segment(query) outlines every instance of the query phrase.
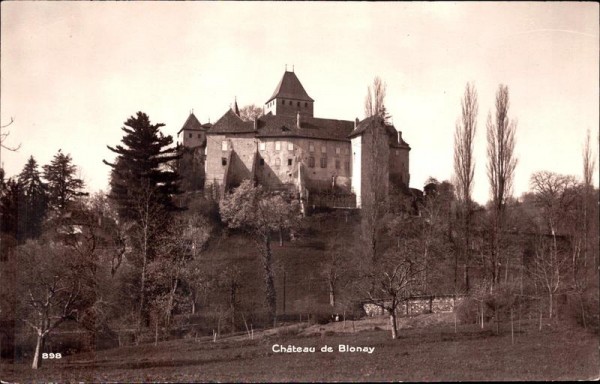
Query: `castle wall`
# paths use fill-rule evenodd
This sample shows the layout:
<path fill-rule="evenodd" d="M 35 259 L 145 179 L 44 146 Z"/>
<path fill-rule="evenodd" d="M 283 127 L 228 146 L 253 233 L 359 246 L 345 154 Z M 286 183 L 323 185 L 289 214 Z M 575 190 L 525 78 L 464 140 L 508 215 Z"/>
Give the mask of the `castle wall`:
<path fill-rule="evenodd" d="M 361 180 L 356 184 L 360 186 L 360 199 L 357 198 L 357 207 L 364 206 L 370 200 L 376 200 L 387 199 L 389 191 L 389 160 L 390 152 L 388 136 L 385 132 L 383 124 L 367 130 L 358 138 L 353 138 L 353 140 L 360 139 L 361 155 L 360 161 L 361 167 L 360 174 Z M 373 134 L 374 128 L 378 130 L 377 135 Z"/>
<path fill-rule="evenodd" d="M 390 180 L 396 182 L 400 182 L 407 186 L 409 185 L 409 149 L 405 148 L 390 148 L 389 160 L 389 164 Z"/>
<path fill-rule="evenodd" d="M 352 192 L 356 195 L 356 204 L 357 208 L 360 208 L 362 203 L 362 139 L 362 135 L 351 138 L 351 142 L 352 160 L 353 174 L 351 182 L 351 188 Z"/>
<path fill-rule="evenodd" d="M 264 143 L 264 147 L 259 145 L 259 153 L 265 164 L 257 166 L 257 174 L 261 183 L 272 188 L 279 188 L 286 184 L 293 184 L 297 178 L 298 163 L 303 163 L 305 167 L 306 186 L 310 189 L 322 189 L 331 188 L 334 177 L 336 186 L 349 190 L 352 168 L 349 142 L 300 138 L 263 138 L 260 143 Z M 321 162 L 324 157 L 326 159 L 323 168 Z M 325 154 L 321 151 L 325 146 Z M 314 162 L 309 159 L 314 158 Z"/>
<path fill-rule="evenodd" d="M 224 181 L 225 164 L 223 166 L 223 159 L 229 158 L 229 152 L 234 151 L 236 154 L 231 157 L 228 178 L 229 183 L 235 185 L 239 184 L 243 180 L 251 177 L 252 162 L 256 149 L 256 145 L 253 133 L 241 135 L 207 135 L 206 158 L 206 185 L 214 184 L 223 185 Z M 224 151 L 223 142 L 226 142 L 226 149 Z"/>
<path fill-rule="evenodd" d="M 314 106 L 314 102 L 308 101 L 301 101 L 292 99 L 288 99 L 276 98 L 265 104 L 265 113 L 271 112 L 275 115 L 279 115 L 296 116 L 297 112 L 299 112 L 301 116 L 305 116 L 314 117 L 314 112 L 313 110 Z"/>
<path fill-rule="evenodd" d="M 183 137 L 183 146 L 190 148 L 201 146 L 204 142 L 205 138 L 205 132 L 201 131 L 183 130 L 181 133 Z"/>

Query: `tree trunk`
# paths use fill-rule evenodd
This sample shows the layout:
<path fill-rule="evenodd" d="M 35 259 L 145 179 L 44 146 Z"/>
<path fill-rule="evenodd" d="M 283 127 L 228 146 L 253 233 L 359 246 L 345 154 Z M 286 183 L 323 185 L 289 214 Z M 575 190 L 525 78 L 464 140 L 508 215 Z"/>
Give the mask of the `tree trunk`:
<path fill-rule="evenodd" d="M 43 336 L 39 333 L 38 333 L 35 352 L 34 355 L 32 365 L 32 369 L 37 369 L 41 367 L 42 363 L 41 354 L 42 356 L 45 337 L 46 336 Z"/>
<path fill-rule="evenodd" d="M 395 310 L 390 310 L 392 311 L 388 311 L 390 315 L 390 321 L 392 333 L 392 339 L 394 339 L 394 340 L 398 338 L 397 326 L 396 319 L 396 315 Z"/>
<path fill-rule="evenodd" d="M 335 307 L 335 286 L 333 282 L 331 280 L 329 283 L 329 297 L 330 305 L 331 307 Z"/>
<path fill-rule="evenodd" d="M 279 245 L 280 247 L 283 246 L 283 231 L 280 227 L 279 229 Z"/>
<path fill-rule="evenodd" d="M 552 291 L 549 291 L 549 319 L 552 319 L 553 315 L 553 295 Z"/>
<path fill-rule="evenodd" d="M 266 293 L 266 302 L 269 313 L 271 320 L 275 320 L 276 308 L 276 292 L 274 283 L 274 279 L 272 267 L 272 256 L 270 240 L 270 236 L 268 235 L 264 237 L 263 265 L 265 276 L 264 274 Z"/>

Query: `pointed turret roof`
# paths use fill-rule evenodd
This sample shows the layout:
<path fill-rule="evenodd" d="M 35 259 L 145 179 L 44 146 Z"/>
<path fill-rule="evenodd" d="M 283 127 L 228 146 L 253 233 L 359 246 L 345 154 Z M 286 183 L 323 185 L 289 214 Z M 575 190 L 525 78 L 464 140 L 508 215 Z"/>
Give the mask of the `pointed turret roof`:
<path fill-rule="evenodd" d="M 284 75 L 276 88 L 272 96 L 268 99 L 266 103 L 267 103 L 276 98 L 284 98 L 305 101 L 314 101 L 307 93 L 297 77 L 294 72 L 285 71 Z"/>
<path fill-rule="evenodd" d="M 233 111 L 234 111 L 236 115 L 240 116 L 240 113 L 239 108 L 237 102 L 237 96 L 234 100 L 234 104 Z"/>
<path fill-rule="evenodd" d="M 201 124 L 192 111 L 186 121 L 182 127 L 178 132 L 178 135 L 181 131 L 186 130 L 201 130 L 205 129 Z"/>

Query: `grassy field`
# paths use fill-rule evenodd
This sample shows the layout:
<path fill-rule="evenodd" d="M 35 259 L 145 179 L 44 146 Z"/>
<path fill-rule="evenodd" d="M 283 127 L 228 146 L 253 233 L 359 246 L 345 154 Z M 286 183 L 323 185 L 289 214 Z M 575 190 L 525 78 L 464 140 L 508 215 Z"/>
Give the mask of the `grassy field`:
<path fill-rule="evenodd" d="M 105 382 L 139 382 L 158 381 L 181 382 L 214 381 L 251 381 L 453 381 L 476 380 L 582 380 L 599 379 L 598 336 L 580 329 L 558 324 L 545 325 L 542 331 L 538 331 L 536 324 L 523 324 L 512 345 L 510 330 L 505 323 L 498 337 L 488 329 L 482 330 L 473 325 L 458 325 L 456 334 L 451 314 L 433 314 L 400 320 L 401 334 L 399 340 L 391 340 L 386 318 L 375 318 L 351 322 L 320 325 L 295 324 L 255 334 L 253 341 L 244 336 L 224 338 L 214 342 L 209 338 L 167 341 L 155 345 L 142 345 L 67 356 L 59 361 L 45 361 L 45 365 L 37 372 L 30 369 L 28 363 L 0 364 L 0 379 L 10 382 L 78 382 L 82 381 Z M 272 349 L 274 344 L 317 348 L 315 353 L 275 353 Z M 354 352 L 338 352 L 339 344 L 373 347 L 374 353 Z M 319 352 L 322 346 L 332 346 L 334 352 Z"/>

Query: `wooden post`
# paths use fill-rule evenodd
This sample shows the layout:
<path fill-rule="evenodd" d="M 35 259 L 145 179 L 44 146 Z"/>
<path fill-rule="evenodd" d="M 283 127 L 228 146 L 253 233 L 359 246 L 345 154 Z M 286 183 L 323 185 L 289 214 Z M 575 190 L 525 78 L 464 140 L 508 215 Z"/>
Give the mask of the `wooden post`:
<path fill-rule="evenodd" d="M 284 267 L 283 272 L 283 314 L 287 313 L 286 312 L 286 271 Z"/>
<path fill-rule="evenodd" d="M 511 344 L 514 344 L 514 335 L 513 314 L 513 310 L 512 305 L 510 309 L 511 325 Z"/>

